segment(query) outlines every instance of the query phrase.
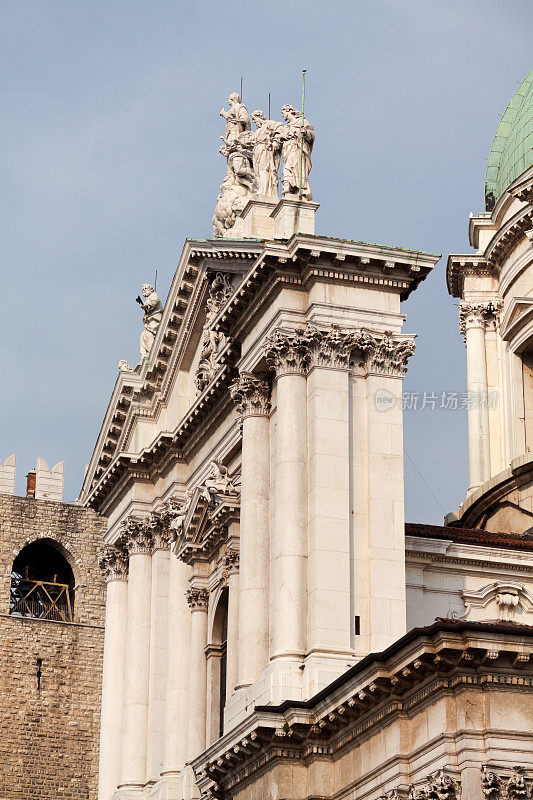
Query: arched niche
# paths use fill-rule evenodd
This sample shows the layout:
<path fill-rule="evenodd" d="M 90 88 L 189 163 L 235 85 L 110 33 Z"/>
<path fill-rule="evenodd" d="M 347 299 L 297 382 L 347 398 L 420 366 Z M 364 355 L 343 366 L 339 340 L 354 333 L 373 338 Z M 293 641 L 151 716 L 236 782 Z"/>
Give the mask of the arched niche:
<path fill-rule="evenodd" d="M 224 710 L 227 694 L 226 686 L 227 670 L 227 643 L 228 621 L 228 588 L 224 587 L 221 591 L 217 599 L 216 605 L 212 620 L 210 639 L 207 648 L 208 704 L 208 739 L 211 744 L 222 735 L 224 722 Z"/>

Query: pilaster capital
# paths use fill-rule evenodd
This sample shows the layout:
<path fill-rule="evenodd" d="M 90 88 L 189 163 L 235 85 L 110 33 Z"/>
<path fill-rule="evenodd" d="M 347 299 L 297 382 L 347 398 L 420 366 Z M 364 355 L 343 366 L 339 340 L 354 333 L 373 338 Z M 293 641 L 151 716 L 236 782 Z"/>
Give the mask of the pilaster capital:
<path fill-rule="evenodd" d="M 131 514 L 126 518 L 122 524 L 121 542 L 129 555 L 144 554 L 150 554 L 152 549 L 153 541 L 152 530 L 148 521 L 140 519 Z"/>
<path fill-rule="evenodd" d="M 208 606 L 209 594 L 208 590 L 197 588 L 190 588 L 185 594 L 187 602 L 192 611 L 199 610 L 206 611 Z"/>
<path fill-rule="evenodd" d="M 332 367 L 342 369 L 348 369 L 350 360 L 350 348 L 351 334 L 342 330 L 338 325 L 334 324 L 327 330 L 321 330 L 309 324 L 308 323 L 305 333 L 307 339 L 309 343 L 310 367 Z"/>
<path fill-rule="evenodd" d="M 156 511 L 152 511 L 144 522 L 145 526 L 151 535 L 152 541 L 152 551 L 169 549 L 170 545 L 171 534 L 164 509 L 159 509 Z"/>
<path fill-rule="evenodd" d="M 231 397 L 236 404 L 239 411 L 244 417 L 253 416 L 268 416 L 270 409 L 270 388 L 267 378 L 247 373 L 241 373 L 238 379 L 235 380 L 230 387 L 230 393 Z"/>
<path fill-rule="evenodd" d="M 239 569 L 239 551 L 229 548 L 226 552 L 223 557 L 223 568 L 226 575 L 235 574 Z"/>
<path fill-rule="evenodd" d="M 310 362 L 310 341 L 303 329 L 287 329 L 277 328 L 266 339 L 263 346 L 263 350 L 268 366 L 275 372 L 277 377 L 289 374 L 306 375 Z"/>
<path fill-rule="evenodd" d="M 503 307 L 503 301 L 499 300 L 491 300 L 484 302 L 461 302 L 459 306 L 459 319 L 460 331 L 464 339 L 467 329 L 478 327 L 483 328 L 490 326 L 495 326 Z"/>
<path fill-rule="evenodd" d="M 414 337 L 404 336 L 394 336 L 390 331 L 386 331 L 382 334 L 373 334 L 363 331 L 358 331 L 351 336 L 351 345 L 353 357 L 353 363 L 358 363 L 366 368 L 366 372 L 401 377 L 406 373 L 409 358 L 414 354 L 416 347 Z"/>
<path fill-rule="evenodd" d="M 459 800 L 460 796 L 460 784 L 441 770 L 433 777 L 428 779 L 421 784 L 413 785 L 409 788 L 408 800 L 432 800 L 437 797 L 440 800 Z"/>
<path fill-rule="evenodd" d="M 98 551 L 98 564 L 107 582 L 115 581 L 119 580 L 126 581 L 128 577 L 128 555 L 125 549 L 119 546 L 105 545 Z"/>

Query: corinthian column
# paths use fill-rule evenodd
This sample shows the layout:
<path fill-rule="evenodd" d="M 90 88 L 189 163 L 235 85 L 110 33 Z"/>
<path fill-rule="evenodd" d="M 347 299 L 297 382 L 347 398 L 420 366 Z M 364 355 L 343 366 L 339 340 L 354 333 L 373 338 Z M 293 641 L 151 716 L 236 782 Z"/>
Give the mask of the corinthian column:
<path fill-rule="evenodd" d="M 169 531 L 161 522 L 158 515 L 151 515 L 152 533 L 151 619 L 150 646 L 150 662 L 147 763 L 147 779 L 157 780 L 163 768 L 163 758 L 165 742 L 165 692 L 167 652 L 168 601 L 169 597 Z"/>
<path fill-rule="evenodd" d="M 270 459 L 269 386 L 267 381 L 257 376 L 244 374 L 232 385 L 231 394 L 243 416 L 240 529 L 238 624 L 238 668 L 237 689 L 255 682 L 268 662 L 269 656 L 269 580 L 270 558 L 269 504 L 270 484 Z M 231 693 L 236 685 L 231 686 L 230 670 L 228 662 L 228 689 Z M 232 601 L 230 585 L 230 606 Z"/>
<path fill-rule="evenodd" d="M 179 773 L 186 763 L 188 756 L 189 686 L 191 623 L 191 614 L 186 595 L 191 575 L 191 567 L 178 559 L 175 553 L 171 553 L 169 572 L 168 623 L 168 637 L 165 712 L 165 733 L 163 774 L 171 776 Z M 186 501 L 179 506 L 171 506 L 167 513 L 172 537 L 176 536 L 182 525 L 184 516 L 188 506 Z"/>
<path fill-rule="evenodd" d="M 207 682 L 206 655 L 205 650 L 207 643 L 207 615 L 209 594 L 207 590 L 198 588 L 193 588 L 188 590 L 186 597 L 191 610 L 190 664 L 189 671 L 189 714 L 188 737 L 188 757 L 191 761 L 206 748 Z"/>
<path fill-rule="evenodd" d="M 110 800 L 120 781 L 121 773 L 124 672 L 128 562 L 127 553 L 120 547 L 106 546 L 99 554 L 99 565 L 105 576 L 107 584 L 101 710 L 99 773 L 99 785 L 98 794 L 99 800 Z"/>
<path fill-rule="evenodd" d="M 460 327 L 465 339 L 467 350 L 468 426 L 469 454 L 469 493 L 478 487 L 490 477 L 490 449 L 487 392 L 487 369 L 485 343 L 485 331 L 487 314 L 491 312 L 486 303 L 463 303 L 459 306 Z"/>
<path fill-rule="evenodd" d="M 234 691 L 238 680 L 239 646 L 239 623 L 238 619 L 239 611 L 239 567 L 240 555 L 238 551 L 229 549 L 224 558 L 224 564 L 227 575 L 228 595 L 227 649 L 226 686 L 226 698 L 229 698 Z"/>
<path fill-rule="evenodd" d="M 276 418 L 276 450 L 274 504 L 274 526 L 272 542 L 273 596 L 272 645 L 271 659 L 299 660 L 304 656 L 306 647 L 307 611 L 307 418 L 306 373 L 309 361 L 308 343 L 303 332 L 278 330 L 265 342 L 265 353 L 269 366 L 275 371 L 277 391 Z"/>
<path fill-rule="evenodd" d="M 146 781 L 148 718 L 150 662 L 151 594 L 151 554 L 152 540 L 149 527 L 137 520 L 130 518 L 126 524 L 124 534 L 124 543 L 129 555 L 129 567 L 126 632 L 122 767 L 121 787 L 141 790 Z"/>

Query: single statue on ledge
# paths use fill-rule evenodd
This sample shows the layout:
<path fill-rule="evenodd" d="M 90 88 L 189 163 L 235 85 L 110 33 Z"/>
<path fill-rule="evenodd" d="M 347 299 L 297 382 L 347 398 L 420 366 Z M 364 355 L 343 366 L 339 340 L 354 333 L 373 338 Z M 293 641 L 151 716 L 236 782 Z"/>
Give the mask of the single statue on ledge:
<path fill-rule="evenodd" d="M 153 285 L 146 283 L 142 285 L 142 293 L 144 300 L 138 295 L 136 301 L 141 307 L 143 311 L 143 319 L 144 329 L 141 334 L 140 341 L 140 352 L 141 360 L 148 357 L 158 328 L 162 318 L 163 312 L 163 307 L 159 295 L 157 294 Z"/>

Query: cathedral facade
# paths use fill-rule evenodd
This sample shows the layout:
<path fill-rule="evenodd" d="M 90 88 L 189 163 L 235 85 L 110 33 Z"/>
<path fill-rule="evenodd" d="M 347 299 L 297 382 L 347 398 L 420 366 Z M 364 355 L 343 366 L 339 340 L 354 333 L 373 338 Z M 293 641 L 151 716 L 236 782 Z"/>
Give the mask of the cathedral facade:
<path fill-rule="evenodd" d="M 249 113 L 236 94 L 230 95 L 222 153 L 227 167 L 213 217 L 213 239 L 186 240 L 164 308 L 153 286 L 143 285 L 141 363 L 134 368 L 122 361 L 79 500 L 108 520 L 99 559 L 107 584 L 100 741 L 99 800 L 187 800 L 194 797 L 252 800 L 430 798 L 474 800 L 527 797 L 533 778 L 532 694 L 533 600 L 532 472 L 529 442 L 533 428 L 532 332 L 533 254 L 533 72 L 508 106 L 489 159 L 485 212 L 469 220 L 470 240 L 477 254 L 449 257 L 448 290 L 458 298 L 468 364 L 470 485 L 463 505 L 440 526 L 405 525 L 403 500 L 402 381 L 416 346 L 400 307 L 440 260 L 435 254 L 315 234 L 316 204 L 309 185 L 315 129 L 292 105 L 282 107 L 283 123 Z"/>

